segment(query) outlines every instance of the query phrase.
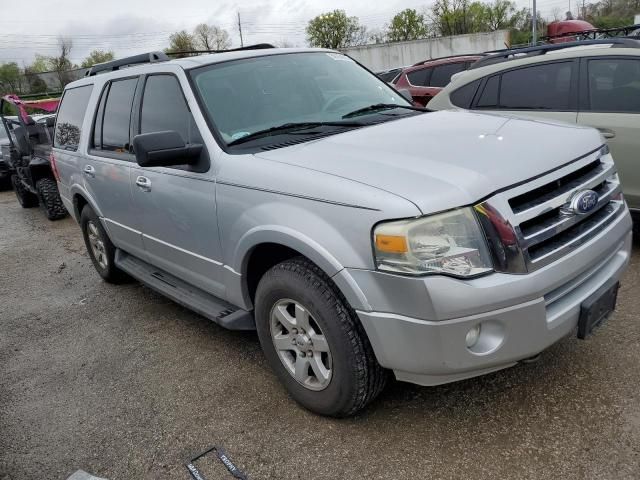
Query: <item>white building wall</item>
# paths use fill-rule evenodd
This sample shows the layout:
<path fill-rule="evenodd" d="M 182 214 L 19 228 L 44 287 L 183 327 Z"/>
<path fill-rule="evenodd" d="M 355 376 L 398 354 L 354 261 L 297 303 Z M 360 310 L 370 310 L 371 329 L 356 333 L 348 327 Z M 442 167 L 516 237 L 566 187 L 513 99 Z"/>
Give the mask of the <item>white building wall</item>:
<path fill-rule="evenodd" d="M 501 31 L 445 37 L 431 38 L 412 41 L 369 45 L 344 49 L 343 52 L 349 55 L 373 71 L 378 71 L 410 65 L 427 59 L 443 57 L 453 55 L 477 53 L 507 48 L 509 41 L 509 32 L 505 30 Z"/>

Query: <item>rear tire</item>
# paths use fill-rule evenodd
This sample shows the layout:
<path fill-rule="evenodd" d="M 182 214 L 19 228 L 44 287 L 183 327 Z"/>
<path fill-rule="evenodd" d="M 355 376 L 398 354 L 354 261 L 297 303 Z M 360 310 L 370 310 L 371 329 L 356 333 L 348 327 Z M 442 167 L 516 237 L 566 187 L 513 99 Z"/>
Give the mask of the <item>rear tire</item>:
<path fill-rule="evenodd" d="M 11 183 L 19 203 L 23 208 L 32 208 L 38 206 L 38 197 L 26 189 L 16 174 L 11 175 Z"/>
<path fill-rule="evenodd" d="M 98 217 L 90 206 L 86 205 L 81 212 L 80 223 L 87 251 L 96 270 L 104 280 L 110 283 L 118 284 L 126 282 L 130 280 L 129 276 L 115 265 L 115 255 L 116 249 L 110 240 Z"/>
<path fill-rule="evenodd" d="M 61 199 L 55 180 L 48 178 L 42 178 L 36 182 L 36 190 L 37 190 L 40 203 L 46 215 L 49 220 L 58 220 L 66 217 L 68 213 Z"/>
<path fill-rule="evenodd" d="M 255 302 L 255 312 L 257 332 L 268 363 L 293 398 L 304 407 L 318 414 L 336 417 L 351 416 L 368 405 L 384 389 L 389 373 L 378 364 L 366 334 L 355 313 L 335 286 L 322 270 L 305 258 L 299 257 L 277 264 L 263 276 L 258 285 Z"/>

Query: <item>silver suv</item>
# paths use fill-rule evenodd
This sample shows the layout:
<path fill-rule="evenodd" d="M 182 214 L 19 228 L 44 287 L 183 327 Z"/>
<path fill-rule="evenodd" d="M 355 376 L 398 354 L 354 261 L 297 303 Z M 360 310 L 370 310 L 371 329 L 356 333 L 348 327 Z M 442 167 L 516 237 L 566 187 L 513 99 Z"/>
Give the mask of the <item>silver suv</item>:
<path fill-rule="evenodd" d="M 595 129 L 463 112 L 429 113 L 411 106 L 403 97 L 348 57 L 333 51 L 309 49 L 252 49 L 168 61 L 160 54 L 126 59 L 95 67 L 88 76 L 66 87 L 57 118 L 53 159 L 64 203 L 82 228 L 88 251 L 98 273 L 110 283 L 132 277 L 229 329 L 256 329 L 267 361 L 294 399 L 311 410 L 329 416 L 351 416 L 376 397 L 392 371 L 398 380 L 433 386 L 495 371 L 534 356 L 572 332 L 583 338 L 614 309 L 619 279 L 629 260 L 632 227 L 611 155 Z"/>

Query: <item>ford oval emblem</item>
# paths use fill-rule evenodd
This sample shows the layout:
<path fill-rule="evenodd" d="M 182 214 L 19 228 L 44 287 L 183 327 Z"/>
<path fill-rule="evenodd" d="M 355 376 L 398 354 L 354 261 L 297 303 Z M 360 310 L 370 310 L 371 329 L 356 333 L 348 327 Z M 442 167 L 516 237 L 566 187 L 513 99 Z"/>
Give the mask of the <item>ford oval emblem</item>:
<path fill-rule="evenodd" d="M 570 208 L 574 213 L 579 215 L 588 213 L 594 209 L 598 203 L 599 199 L 598 195 L 595 191 L 591 190 L 585 190 L 579 192 L 572 197 L 570 204 Z"/>

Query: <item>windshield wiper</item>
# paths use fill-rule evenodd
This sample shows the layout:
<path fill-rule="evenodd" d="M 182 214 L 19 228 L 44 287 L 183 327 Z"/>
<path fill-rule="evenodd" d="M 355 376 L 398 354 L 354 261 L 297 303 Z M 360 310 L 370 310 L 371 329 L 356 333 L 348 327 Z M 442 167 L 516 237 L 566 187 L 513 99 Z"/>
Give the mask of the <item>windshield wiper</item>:
<path fill-rule="evenodd" d="M 294 122 L 272 127 L 254 132 L 232 141 L 226 145 L 231 146 L 241 144 L 255 139 L 269 136 L 274 134 L 290 132 L 318 127 L 328 126 L 345 127 L 359 127 L 367 125 L 359 122 Z"/>
<path fill-rule="evenodd" d="M 416 111 L 427 111 L 425 108 L 406 105 L 379 103 L 360 108 L 348 113 L 342 116 L 343 119 L 350 118 L 364 113 L 376 111 L 381 110 L 385 110 L 399 108 L 408 109 Z"/>

